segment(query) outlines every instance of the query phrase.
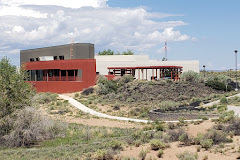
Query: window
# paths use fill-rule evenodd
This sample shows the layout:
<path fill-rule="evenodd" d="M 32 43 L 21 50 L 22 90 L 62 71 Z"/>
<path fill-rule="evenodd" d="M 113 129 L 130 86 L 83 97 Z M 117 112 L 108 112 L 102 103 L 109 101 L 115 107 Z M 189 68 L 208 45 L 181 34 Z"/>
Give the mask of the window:
<path fill-rule="evenodd" d="M 30 58 L 30 62 L 34 61 L 34 58 Z"/>
<path fill-rule="evenodd" d="M 54 60 L 57 60 L 57 56 L 54 56 Z"/>
<path fill-rule="evenodd" d="M 61 60 L 64 60 L 64 56 L 59 56 L 60 61 Z"/>
<path fill-rule="evenodd" d="M 39 61 L 39 58 L 36 58 L 36 61 Z"/>

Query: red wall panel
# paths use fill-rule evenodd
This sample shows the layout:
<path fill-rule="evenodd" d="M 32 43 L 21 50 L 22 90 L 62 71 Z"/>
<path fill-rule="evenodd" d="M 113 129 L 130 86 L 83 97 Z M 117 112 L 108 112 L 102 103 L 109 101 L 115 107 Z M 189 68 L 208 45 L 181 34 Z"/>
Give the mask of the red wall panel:
<path fill-rule="evenodd" d="M 26 70 L 39 70 L 56 69 L 65 70 L 78 69 L 82 69 L 82 82 L 66 81 L 30 81 L 31 84 L 36 87 L 37 91 L 40 92 L 44 92 L 63 93 L 67 93 L 80 91 L 91 86 L 95 85 L 96 79 L 96 60 L 94 59 L 76 59 L 72 60 L 63 60 L 45 61 L 29 62 L 24 64 Z"/>

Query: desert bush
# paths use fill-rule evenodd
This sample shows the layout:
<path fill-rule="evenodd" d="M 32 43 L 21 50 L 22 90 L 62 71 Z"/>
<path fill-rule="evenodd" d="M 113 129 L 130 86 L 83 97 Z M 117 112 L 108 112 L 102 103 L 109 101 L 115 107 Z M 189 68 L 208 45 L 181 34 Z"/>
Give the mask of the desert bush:
<path fill-rule="evenodd" d="M 159 149 L 157 155 L 158 158 L 161 158 L 162 157 L 164 153 L 162 149 Z"/>
<path fill-rule="evenodd" d="M 114 156 L 113 158 L 113 152 L 110 150 L 103 149 L 101 150 L 97 150 L 97 152 L 95 154 L 95 158 L 93 159 L 100 160 L 113 160 Z"/>
<path fill-rule="evenodd" d="M 142 149 L 138 155 L 138 156 L 140 159 L 141 160 L 145 160 L 147 153 L 148 152 Z"/>
<path fill-rule="evenodd" d="M 229 112 L 225 112 L 220 115 L 218 121 L 224 123 L 225 123 L 229 122 L 234 121 L 235 116 L 234 115 L 234 111 L 227 111 Z"/>
<path fill-rule="evenodd" d="M 165 111 L 177 108 L 179 105 L 177 102 L 171 101 L 163 101 L 158 104 L 158 108 L 159 108 L 164 111 Z"/>
<path fill-rule="evenodd" d="M 134 79 L 134 77 L 130 75 L 126 75 L 122 76 L 120 79 L 119 78 L 117 82 L 119 87 L 124 85 L 125 84 L 133 81 Z"/>
<path fill-rule="evenodd" d="M 179 135 L 179 141 L 183 143 L 183 144 L 187 146 L 191 145 L 193 141 L 192 138 L 191 139 L 187 133 L 183 133 L 180 137 Z"/>
<path fill-rule="evenodd" d="M 162 122 L 160 122 L 156 121 L 156 122 L 152 124 L 154 129 L 158 131 L 164 131 L 166 127 L 164 123 Z"/>
<path fill-rule="evenodd" d="M 212 147 L 213 143 L 213 140 L 211 139 L 203 139 L 200 141 L 200 145 L 203 147 L 201 148 L 205 148 L 207 150 Z"/>
<path fill-rule="evenodd" d="M 224 97 L 220 99 L 220 103 L 223 104 L 228 104 L 228 99 L 225 97 Z"/>
<path fill-rule="evenodd" d="M 75 93 L 74 96 L 76 98 L 80 97 L 80 94 L 79 93 Z"/>
<path fill-rule="evenodd" d="M 240 104 L 240 97 L 239 96 L 235 96 L 233 97 L 228 99 L 228 102 L 229 104 L 239 106 Z"/>
<path fill-rule="evenodd" d="M 117 88 L 118 88 L 117 83 L 117 82 L 113 80 L 109 80 L 105 77 L 104 76 L 100 76 L 98 79 L 97 83 L 98 85 L 97 93 L 100 94 L 107 94 L 112 92 L 116 92 Z"/>
<path fill-rule="evenodd" d="M 168 147 L 168 145 L 167 145 L 160 140 L 156 139 L 154 139 L 150 141 L 150 145 L 152 150 L 155 150 L 164 149 Z"/>
<path fill-rule="evenodd" d="M 171 142 L 178 141 L 180 136 L 186 132 L 182 129 L 180 127 L 179 129 L 171 130 L 168 131 L 167 134 L 168 135 L 170 136 L 169 139 Z"/>
<path fill-rule="evenodd" d="M 197 160 L 198 158 L 198 157 L 197 153 L 193 153 L 188 151 L 184 151 L 183 153 L 179 154 L 177 154 L 178 159 L 181 160 Z"/>
<path fill-rule="evenodd" d="M 227 110 L 227 106 L 225 105 L 221 105 L 217 106 L 218 113 L 219 112 L 221 113 Z"/>
<path fill-rule="evenodd" d="M 198 83 L 202 83 L 204 80 L 202 76 L 198 73 L 193 71 L 187 71 L 189 72 L 185 72 L 180 75 L 180 79 L 184 81 L 193 82 Z"/>
<path fill-rule="evenodd" d="M 17 112 L 15 116 L 16 118 L 12 123 L 12 129 L 9 134 L 3 136 L 3 140 L 5 145 L 14 147 L 25 146 L 29 146 L 39 141 L 50 139 L 60 136 L 61 136 L 65 135 L 66 125 L 62 123 L 57 123 L 43 116 L 37 111 L 34 108 L 30 107 L 25 107 L 27 108 L 21 110 Z"/>
<path fill-rule="evenodd" d="M 94 88 L 93 87 L 89 87 L 89 88 L 82 89 L 84 90 L 80 93 L 83 95 L 88 95 L 93 93 L 94 92 Z"/>
<path fill-rule="evenodd" d="M 40 104 L 46 104 L 57 101 L 57 99 L 58 95 L 54 93 L 47 92 L 45 93 L 39 93 L 34 96 L 33 99 L 34 102 Z"/>
<path fill-rule="evenodd" d="M 228 141 L 227 136 L 228 135 L 224 132 L 220 130 L 211 129 L 211 130 L 206 133 L 205 137 L 208 139 L 212 139 L 214 144 L 218 144 L 223 142 L 224 143 Z"/>
<path fill-rule="evenodd" d="M 227 85 L 227 81 L 228 77 L 220 75 L 216 76 L 209 76 L 206 82 L 206 85 L 212 88 L 217 90 L 230 91 L 232 90 L 231 86 Z"/>
<path fill-rule="evenodd" d="M 197 145 L 199 145 L 202 140 L 204 139 L 204 135 L 200 133 L 198 133 L 196 137 L 194 139 L 194 143 Z"/>
<path fill-rule="evenodd" d="M 107 146 L 111 148 L 113 150 L 122 150 L 123 149 L 122 144 L 122 142 L 117 140 L 111 140 L 111 141 L 107 143 Z"/>
<path fill-rule="evenodd" d="M 240 119 L 239 118 L 235 118 L 231 123 L 223 127 L 223 130 L 228 133 L 231 134 L 236 135 L 240 135 Z"/>

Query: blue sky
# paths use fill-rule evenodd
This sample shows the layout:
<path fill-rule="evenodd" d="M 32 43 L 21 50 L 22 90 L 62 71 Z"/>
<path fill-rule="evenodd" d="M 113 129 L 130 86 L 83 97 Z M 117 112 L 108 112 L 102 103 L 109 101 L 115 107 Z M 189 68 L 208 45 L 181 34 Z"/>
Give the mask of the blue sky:
<path fill-rule="evenodd" d="M 15 65 L 19 65 L 19 50 L 65 44 L 69 43 L 72 38 L 74 42 L 95 43 L 95 52 L 101 51 L 109 48 L 115 51 L 123 51 L 127 49 L 131 49 L 137 54 L 148 54 L 151 59 L 162 59 L 164 55 L 164 42 L 167 41 L 168 57 L 169 60 L 200 60 L 200 69 L 204 64 L 208 70 L 224 70 L 234 68 L 235 49 L 240 50 L 240 12 L 239 8 L 240 4 L 240 0 L 207 0 L 198 1 L 186 0 L 92 0 L 54 0 L 50 1 L 44 0 L 40 1 L 32 0 L 0 0 L 0 58 L 4 56 L 8 56 Z M 238 54 L 239 63 L 240 65 L 240 54 Z"/>

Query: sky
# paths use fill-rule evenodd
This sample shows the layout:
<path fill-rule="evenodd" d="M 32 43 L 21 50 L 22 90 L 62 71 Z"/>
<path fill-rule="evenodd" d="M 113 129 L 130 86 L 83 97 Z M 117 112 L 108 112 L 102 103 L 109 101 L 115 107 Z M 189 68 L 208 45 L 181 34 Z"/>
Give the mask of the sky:
<path fill-rule="evenodd" d="M 207 70 L 225 70 L 235 68 L 235 54 L 234 50 L 239 50 L 238 55 L 238 67 L 240 68 L 240 0 L 203 0 L 199 1 L 187 0 L 40 0 L 0 0 L 0 58 L 7 56 L 15 66 L 20 64 L 20 50 L 53 46 L 57 45 L 68 44 L 72 41 L 76 43 L 93 43 L 95 46 L 95 53 L 108 49 L 121 52 L 130 49 L 136 54 L 145 54 L 149 55 L 150 59 L 161 60 L 164 56 L 164 52 L 165 42 L 167 42 L 167 56 L 168 60 L 200 60 L 200 70 L 204 64 Z"/>

